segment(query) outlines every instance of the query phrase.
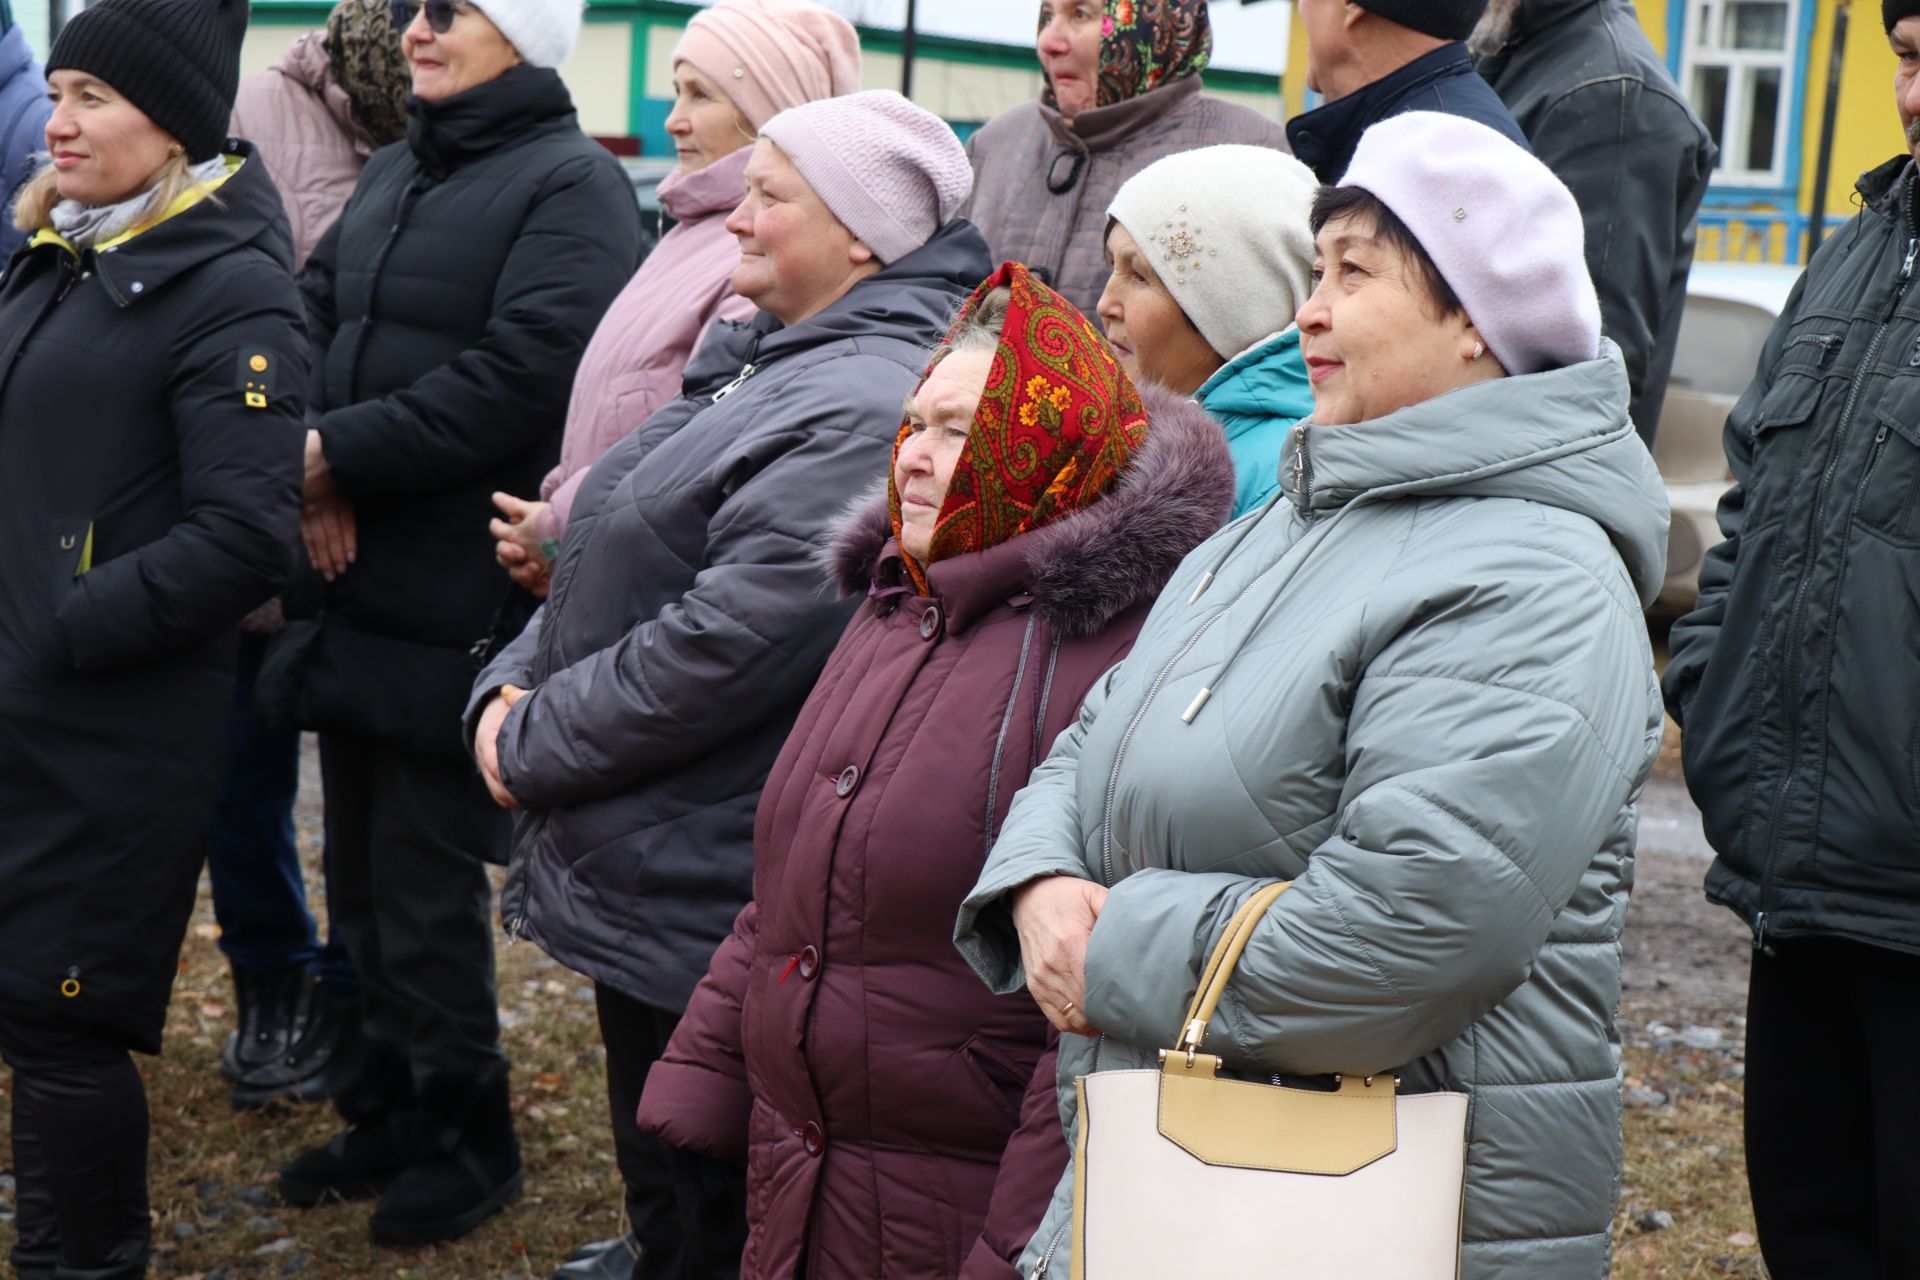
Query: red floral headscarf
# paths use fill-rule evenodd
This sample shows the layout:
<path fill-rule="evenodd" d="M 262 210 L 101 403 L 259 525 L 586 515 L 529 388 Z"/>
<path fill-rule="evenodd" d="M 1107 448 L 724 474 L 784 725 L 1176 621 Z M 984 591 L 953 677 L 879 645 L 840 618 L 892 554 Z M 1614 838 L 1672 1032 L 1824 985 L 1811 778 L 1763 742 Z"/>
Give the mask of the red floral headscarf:
<path fill-rule="evenodd" d="M 928 562 L 987 549 L 1085 508 L 1113 487 L 1146 437 L 1148 419 L 1139 394 L 1102 337 L 1073 305 L 1042 283 L 1021 264 L 1008 261 L 973 292 L 947 337 L 951 342 L 990 291 L 1005 284 L 1012 294 L 1000 337 L 967 438 L 937 518 Z M 902 528 L 900 496 L 889 467 L 889 510 L 896 541 Z M 923 567 L 902 552 L 908 574 L 922 594 L 929 593 Z M 895 444 L 894 459 L 911 432 L 904 419 Z"/>
<path fill-rule="evenodd" d="M 1128 100 L 1203 71 L 1211 61 L 1212 39 L 1207 0 L 1105 0 L 1102 22 L 1102 45 L 1095 107 L 1104 107 Z M 1043 104 L 1058 107 L 1050 82 L 1042 93 Z"/>

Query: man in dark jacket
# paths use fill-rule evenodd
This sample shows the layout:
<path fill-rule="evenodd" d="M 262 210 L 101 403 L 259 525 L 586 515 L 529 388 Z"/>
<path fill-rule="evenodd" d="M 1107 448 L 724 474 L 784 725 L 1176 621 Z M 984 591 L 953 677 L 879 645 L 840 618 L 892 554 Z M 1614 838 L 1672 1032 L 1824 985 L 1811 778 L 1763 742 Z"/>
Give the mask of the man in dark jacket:
<path fill-rule="evenodd" d="M 1493 0 L 1472 41 L 1477 68 L 1509 108 L 1538 155 L 1574 193 L 1585 221 L 1587 262 L 1600 297 L 1604 328 L 1626 357 L 1633 419 L 1642 438 L 1652 446 L 1676 344 L 1694 245 L 1694 216 L 1707 188 L 1716 153 L 1710 137 L 1644 33 L 1631 0 Z"/>
<path fill-rule="evenodd" d="M 1294 153 L 1326 185 L 1336 184 L 1347 169 L 1362 132 L 1382 119 L 1412 111 L 1435 111 L 1471 118 L 1526 146 L 1526 136 L 1489 85 L 1475 74 L 1465 41 L 1486 7 L 1486 0 L 1298 0 L 1297 9 L 1308 43 L 1307 86 L 1328 100 L 1327 104 L 1292 119 L 1286 129 Z"/>
<path fill-rule="evenodd" d="M 1686 775 L 1718 857 L 1707 874 L 1707 895 L 1748 921 L 1754 935 L 1747 1043 L 1746 1132 L 1750 1184 L 1765 1262 L 1778 1278 L 1920 1275 L 1920 1167 L 1911 1138 L 1920 1125 L 1910 1068 L 1920 1053 L 1920 1022 L 1911 1016 L 1920 977 L 1920 508 L 1920 298 L 1914 282 L 1920 240 L 1914 157 L 1902 154 L 1859 180 L 1862 211 L 1816 253 L 1766 343 L 1756 378 L 1731 413 L 1723 439 L 1736 481 L 1718 512 L 1727 540 L 1707 554 L 1696 610 L 1673 626 L 1664 693 L 1683 730 Z M 1882 0 L 1894 52 L 1898 111 L 1910 148 L 1920 154 L 1920 0 Z"/>

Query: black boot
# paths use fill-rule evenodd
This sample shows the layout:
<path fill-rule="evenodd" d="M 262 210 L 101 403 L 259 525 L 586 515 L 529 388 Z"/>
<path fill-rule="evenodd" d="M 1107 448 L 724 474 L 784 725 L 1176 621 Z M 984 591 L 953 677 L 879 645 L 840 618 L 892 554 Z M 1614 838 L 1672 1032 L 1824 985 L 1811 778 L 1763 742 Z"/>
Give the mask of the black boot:
<path fill-rule="evenodd" d="M 640 1247 L 636 1237 L 630 1233 L 622 1237 L 590 1243 L 579 1248 L 554 1274 L 553 1280 L 633 1280 L 639 1273 Z"/>
<path fill-rule="evenodd" d="M 219 1062 L 222 1076 L 238 1084 L 252 1071 L 281 1062 L 304 1032 L 314 997 L 314 982 L 310 966 L 298 966 L 286 969 L 265 971 L 234 967 L 233 975 L 236 998 L 236 1030 L 228 1036 Z"/>
<path fill-rule="evenodd" d="M 375 1050 L 368 1053 L 357 1080 L 334 1097 L 335 1107 L 350 1126 L 324 1146 L 303 1153 L 282 1169 L 278 1183 L 279 1196 L 289 1204 L 309 1208 L 330 1195 L 343 1199 L 366 1198 L 380 1194 L 412 1161 L 418 1144 L 419 1116 L 406 1063 L 391 1052 Z"/>
<path fill-rule="evenodd" d="M 382 1243 L 432 1243 L 465 1235 L 517 1196 L 524 1182 L 524 1171 L 513 1127 L 508 1076 L 503 1066 L 491 1079 L 479 1082 L 459 1077 L 441 1076 L 428 1081 L 422 1090 L 420 1142 L 415 1161 L 386 1188 L 370 1220 L 371 1237 Z"/>
<path fill-rule="evenodd" d="M 231 1097 L 234 1106 L 247 1110 L 282 1102 L 308 1103 L 326 1100 L 350 1084 L 357 1072 L 360 1034 L 359 1005 L 335 1000 L 325 994 L 317 979 L 310 979 L 305 1013 L 297 1037 L 277 1059 L 251 1067 L 237 1078 Z"/>

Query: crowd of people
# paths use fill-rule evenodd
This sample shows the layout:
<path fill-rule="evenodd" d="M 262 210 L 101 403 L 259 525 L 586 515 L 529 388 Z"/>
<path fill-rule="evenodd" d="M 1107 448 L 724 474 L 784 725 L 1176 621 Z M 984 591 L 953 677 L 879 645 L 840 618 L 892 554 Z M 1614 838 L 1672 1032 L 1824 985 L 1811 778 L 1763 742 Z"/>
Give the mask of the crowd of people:
<path fill-rule="evenodd" d="M 1912 831 L 1920 810 L 1915 658 L 1920 309 L 1906 300 L 1919 240 L 1920 4 L 1882 0 L 1909 154 L 1862 179 L 1863 211 L 1811 263 L 1726 431 L 1734 480 L 1696 610 L 1675 626 L 1663 706 L 1643 614 L 1664 579 L 1668 512 L 1651 445 L 1714 147 L 1622 0 L 1298 0 L 1318 106 L 1284 125 L 1205 93 L 1207 0 L 1041 0 L 1036 43 L 1044 90 L 970 135 L 863 77 L 856 29 L 815 0 L 716 0 L 673 47 L 666 234 L 651 240 L 620 164 L 583 132 L 561 75 L 582 23 L 573 0 L 344 0 L 264 72 L 240 76 L 245 0 L 97 0 L 63 24 L 41 68 L 0 0 L 0 145 L 17 241 L 0 281 L 0 626 L 0 1054 L 10 1066 L 18 1273 L 28 1280 L 131 1280 L 149 1261 L 146 1093 L 130 1053 L 156 1053 L 203 862 L 239 1001 L 221 1066 L 237 1106 L 329 1099 L 343 1126 L 278 1173 L 289 1206 L 364 1198 L 375 1240 L 425 1244 L 469 1233 L 524 1187 L 494 982 L 496 863 L 499 926 L 593 981 L 627 1233 L 583 1245 L 557 1280 L 1042 1276 L 1073 1268 L 1078 1076 L 1153 1064 L 1235 910 L 1278 879 L 1295 886 L 1250 932 L 1209 1043 L 1230 1069 L 1283 1083 L 1357 1074 L 1470 1095 L 1461 1274 L 1580 1280 L 1606 1275 L 1621 1171 L 1620 958 L 1640 797 L 1670 708 L 1718 857 L 1707 890 L 1754 926 L 1747 1149 L 1762 1249 L 1781 1278 L 1920 1275 L 1901 1080 L 1915 1033 L 1893 1017 L 1920 948 Z M 291 820 L 302 732 L 319 737 L 328 937 L 309 910 Z"/>

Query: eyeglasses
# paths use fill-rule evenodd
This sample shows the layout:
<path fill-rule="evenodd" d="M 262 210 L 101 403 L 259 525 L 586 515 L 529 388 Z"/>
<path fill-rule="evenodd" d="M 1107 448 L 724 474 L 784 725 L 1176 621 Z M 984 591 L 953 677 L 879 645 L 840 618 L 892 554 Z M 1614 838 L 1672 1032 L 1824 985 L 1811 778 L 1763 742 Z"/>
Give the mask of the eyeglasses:
<path fill-rule="evenodd" d="M 415 16 L 424 8 L 431 30 L 437 34 L 444 34 L 450 30 L 456 16 L 469 10 L 471 6 L 461 0 L 390 0 L 390 7 L 394 28 L 398 31 L 410 26 Z"/>

